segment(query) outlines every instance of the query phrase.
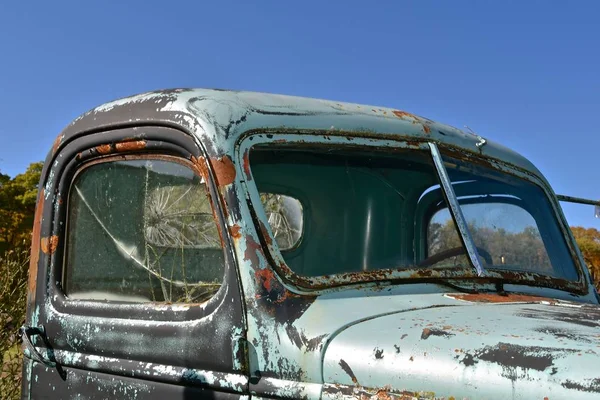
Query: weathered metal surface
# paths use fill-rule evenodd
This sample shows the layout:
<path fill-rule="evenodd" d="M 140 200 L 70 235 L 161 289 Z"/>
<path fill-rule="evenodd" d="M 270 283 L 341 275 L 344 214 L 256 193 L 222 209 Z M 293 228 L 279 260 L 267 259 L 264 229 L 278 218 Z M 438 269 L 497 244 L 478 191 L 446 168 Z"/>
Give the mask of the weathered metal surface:
<path fill-rule="evenodd" d="M 578 282 L 566 282 L 530 273 L 513 273 L 463 276 L 462 286 L 483 292 L 496 290 L 496 280 L 504 280 L 504 291 L 522 293 L 505 301 L 487 294 L 447 294 L 454 289 L 434 282 L 438 277 L 457 284 L 451 271 L 415 270 L 342 275 L 308 282 L 295 278 L 281 257 L 262 208 L 251 207 L 260 203 L 249 163 L 249 148 L 258 143 L 300 143 L 426 149 L 433 142 L 446 154 L 530 179 L 552 196 L 553 191 L 536 168 L 523 157 L 491 141 L 480 147 L 477 136 L 398 110 L 284 96 L 211 90 L 182 89 L 142 94 L 103 105 L 76 119 L 60 134 L 46 160 L 41 181 L 39 238 L 53 238 L 44 245 L 49 251 L 41 252 L 34 241 L 32 256 L 38 257 L 37 278 L 35 301 L 28 306 L 28 320 L 31 325 L 45 324 L 57 360 L 66 367 L 67 380 L 61 382 L 57 372 L 25 361 L 26 396 L 58 388 L 68 397 L 73 393 L 90 391 L 124 397 L 129 384 L 141 399 L 149 386 L 159 394 L 185 398 L 187 388 L 197 396 L 226 396 L 222 390 L 241 396 L 252 393 L 254 398 L 378 398 L 382 399 L 485 398 L 593 398 L 598 395 L 598 379 L 591 366 L 598 364 L 598 311 L 596 298 L 585 271 Z M 115 305 L 95 302 L 69 302 L 60 291 L 65 204 L 71 176 L 79 164 L 110 153 L 148 152 L 163 154 L 175 152 L 192 163 L 194 170 L 208 182 L 228 265 L 222 289 L 210 302 L 198 305 L 143 304 Z M 565 227 L 565 219 L 554 199 L 552 204 Z M 569 246 L 574 249 L 572 234 L 564 229 Z M 572 304 L 557 299 L 573 299 Z"/>
<path fill-rule="evenodd" d="M 328 344 L 324 357 L 324 381 L 352 388 L 367 387 L 372 390 L 387 387 L 393 392 L 431 392 L 438 398 L 499 398 L 524 399 L 548 397 L 553 398 L 597 398 L 600 393 L 597 371 L 595 367 L 600 360 L 600 321 L 600 312 L 597 307 L 562 302 L 550 303 L 540 301 L 529 304 L 472 304 L 457 306 L 419 308 L 358 321 L 337 334 Z M 371 346 L 365 345 L 365 337 L 370 337 Z"/>

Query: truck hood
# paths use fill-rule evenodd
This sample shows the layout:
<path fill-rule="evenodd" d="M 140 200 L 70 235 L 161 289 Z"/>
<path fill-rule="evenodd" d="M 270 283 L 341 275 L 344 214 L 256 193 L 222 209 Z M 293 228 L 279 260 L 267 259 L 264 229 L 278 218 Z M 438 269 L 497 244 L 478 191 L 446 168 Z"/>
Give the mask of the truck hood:
<path fill-rule="evenodd" d="M 330 340 L 323 355 L 323 377 L 325 384 L 324 398 L 365 396 L 374 398 L 517 399 L 600 399 L 600 310 L 599 306 L 550 301 L 487 304 L 466 302 L 457 306 L 438 306 L 377 316 L 350 324 Z"/>

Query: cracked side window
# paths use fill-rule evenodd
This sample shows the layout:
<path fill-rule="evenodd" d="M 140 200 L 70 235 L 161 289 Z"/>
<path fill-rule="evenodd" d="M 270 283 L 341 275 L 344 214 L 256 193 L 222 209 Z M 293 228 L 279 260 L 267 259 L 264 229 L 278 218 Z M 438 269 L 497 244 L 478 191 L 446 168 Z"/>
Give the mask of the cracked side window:
<path fill-rule="evenodd" d="M 220 238 L 205 183 L 184 163 L 162 159 L 136 159 L 101 162 L 86 168 L 78 174 L 70 189 L 68 212 L 67 255 L 64 268 L 63 286 L 68 299 L 109 300 L 133 302 L 197 303 L 206 301 L 219 290 L 224 274 L 224 261 Z"/>

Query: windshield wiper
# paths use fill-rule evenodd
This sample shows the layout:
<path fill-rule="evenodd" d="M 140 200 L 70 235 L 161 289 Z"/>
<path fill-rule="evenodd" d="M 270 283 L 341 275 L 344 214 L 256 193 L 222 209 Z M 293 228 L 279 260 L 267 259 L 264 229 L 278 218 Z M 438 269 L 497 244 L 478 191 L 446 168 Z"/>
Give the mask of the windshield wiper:
<path fill-rule="evenodd" d="M 448 203 L 451 214 L 457 227 L 463 243 L 468 253 L 470 260 L 476 271 L 478 276 L 482 277 L 486 275 L 485 271 L 467 225 L 466 220 L 463 214 L 446 169 L 443 163 L 442 157 L 436 144 L 428 142 L 432 155 L 433 161 L 439 176 L 444 195 Z"/>

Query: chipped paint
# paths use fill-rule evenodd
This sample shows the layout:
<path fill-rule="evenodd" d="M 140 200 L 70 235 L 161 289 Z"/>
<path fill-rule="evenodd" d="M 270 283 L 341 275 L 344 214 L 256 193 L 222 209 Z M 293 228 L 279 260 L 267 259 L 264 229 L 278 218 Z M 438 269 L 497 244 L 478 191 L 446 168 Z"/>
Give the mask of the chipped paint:
<path fill-rule="evenodd" d="M 117 152 L 121 152 L 138 151 L 144 149 L 146 146 L 146 141 L 144 140 L 136 140 L 134 141 L 127 141 L 116 143 L 114 147 Z"/>
<path fill-rule="evenodd" d="M 106 155 L 115 152 L 134 152 L 142 150 L 146 148 L 147 142 L 144 140 L 125 140 L 120 142 L 114 143 L 108 143 L 99 145 L 95 147 L 95 149 L 99 155 Z"/>
<path fill-rule="evenodd" d="M 52 146 L 51 152 L 54 154 L 56 153 L 64 138 L 64 134 L 59 134 L 55 139 Z"/>
<path fill-rule="evenodd" d="M 104 155 L 108 154 L 112 152 L 112 146 L 109 144 L 101 144 L 103 145 L 96 146 L 96 151 L 100 154 Z"/>
<path fill-rule="evenodd" d="M 58 246 L 59 241 L 59 237 L 55 235 L 48 237 L 43 237 L 41 240 L 41 248 L 44 254 L 51 255 L 54 253 Z"/>

